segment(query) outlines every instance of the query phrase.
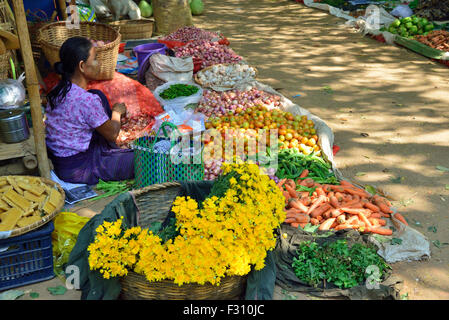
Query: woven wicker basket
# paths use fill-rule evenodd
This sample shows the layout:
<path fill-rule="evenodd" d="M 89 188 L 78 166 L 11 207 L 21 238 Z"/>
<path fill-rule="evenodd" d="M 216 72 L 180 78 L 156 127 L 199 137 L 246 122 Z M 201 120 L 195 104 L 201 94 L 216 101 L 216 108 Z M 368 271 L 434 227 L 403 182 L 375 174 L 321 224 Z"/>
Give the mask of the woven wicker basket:
<path fill-rule="evenodd" d="M 28 28 L 33 55 L 34 60 L 38 62 L 42 52 L 42 47 L 39 41 L 38 40 L 38 33 L 39 29 L 50 23 L 48 22 L 38 22 L 32 23 L 34 22 L 27 21 Z"/>
<path fill-rule="evenodd" d="M 59 55 L 59 50 L 65 40 L 75 36 L 81 36 L 100 41 L 108 41 L 109 43 L 96 48 L 97 58 L 100 65 L 100 70 L 95 80 L 111 80 L 114 76 L 116 67 L 121 36 L 117 29 L 105 24 L 90 22 L 80 22 L 80 28 L 66 28 L 66 22 L 55 22 L 47 25 L 39 29 L 38 34 L 38 40 L 41 45 L 43 53 L 52 66 L 60 60 Z"/>
<path fill-rule="evenodd" d="M 144 276 L 131 271 L 127 276 L 120 279 L 122 290 L 120 298 L 124 300 L 185 300 L 232 300 L 242 298 L 246 287 L 246 277 L 241 277 L 235 276 L 222 278 L 220 286 L 208 284 L 202 285 L 191 283 L 180 286 L 169 280 L 165 280 L 157 282 L 149 282 Z M 172 204 L 175 199 L 181 192 L 181 185 L 176 182 L 168 182 L 166 183 L 153 185 L 140 189 L 131 191 L 135 199 L 136 204 L 139 210 L 138 224 L 143 228 L 148 228 L 152 222 L 163 222 L 167 216 L 171 209 Z"/>
<path fill-rule="evenodd" d="M 217 65 L 212 65 L 202 69 L 196 73 L 194 77 L 194 81 L 202 87 L 207 87 L 209 86 L 203 83 L 199 80 L 199 74 L 208 70 L 212 69 L 212 68 Z M 258 75 L 258 71 L 257 68 L 253 67 L 252 68 L 254 69 L 255 73 L 254 79 L 256 79 Z M 228 63 L 225 63 L 221 64 L 217 64 L 220 65 L 226 66 L 231 65 Z M 234 88 L 231 86 L 221 86 L 219 87 L 228 88 Z"/>
<path fill-rule="evenodd" d="M 9 78 L 9 72 L 11 68 L 9 58 L 10 60 L 11 54 L 9 50 L 5 52 L 7 53 L 1 54 L 0 55 L 0 80 L 5 80 Z"/>
<path fill-rule="evenodd" d="M 154 25 L 154 20 L 148 19 L 142 19 L 138 20 L 121 20 L 108 23 L 114 27 L 120 27 L 120 32 L 122 40 L 147 39 L 152 37 Z"/>
<path fill-rule="evenodd" d="M 64 205 L 65 201 L 65 193 L 61 186 L 53 181 L 42 177 L 28 176 L 20 176 L 21 178 L 40 179 L 44 183 L 51 187 L 56 187 L 61 195 L 61 199 L 59 203 L 53 212 L 44 216 L 41 220 L 27 226 L 17 229 L 13 229 L 9 237 L 13 237 L 21 235 L 27 233 L 40 227 L 52 220 L 62 209 Z M 11 176 L 9 177 L 15 178 L 15 176 Z"/>

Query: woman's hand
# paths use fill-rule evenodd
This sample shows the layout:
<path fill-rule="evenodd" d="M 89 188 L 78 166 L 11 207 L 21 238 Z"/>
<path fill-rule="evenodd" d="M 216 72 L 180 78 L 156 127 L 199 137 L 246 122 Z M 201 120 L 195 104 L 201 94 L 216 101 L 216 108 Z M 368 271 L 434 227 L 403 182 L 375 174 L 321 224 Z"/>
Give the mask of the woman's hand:
<path fill-rule="evenodd" d="M 113 105 L 112 110 L 118 112 L 121 116 L 125 116 L 127 111 L 126 105 L 123 103 L 117 103 Z"/>
<path fill-rule="evenodd" d="M 112 115 L 111 119 L 107 121 L 102 125 L 95 129 L 101 134 L 101 135 L 111 142 L 116 142 L 116 140 L 120 131 L 121 125 L 120 118 L 126 114 L 127 109 L 125 103 L 116 103 L 112 108 Z"/>

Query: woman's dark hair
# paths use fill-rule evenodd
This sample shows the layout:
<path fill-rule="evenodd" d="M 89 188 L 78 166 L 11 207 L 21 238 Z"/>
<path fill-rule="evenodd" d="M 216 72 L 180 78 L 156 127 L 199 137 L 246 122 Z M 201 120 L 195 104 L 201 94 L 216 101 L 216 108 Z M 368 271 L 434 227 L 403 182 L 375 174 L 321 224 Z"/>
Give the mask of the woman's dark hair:
<path fill-rule="evenodd" d="M 89 56 L 89 52 L 93 45 L 89 39 L 82 37 L 73 37 L 66 40 L 61 47 L 59 52 L 60 62 L 55 63 L 54 68 L 56 72 L 62 76 L 61 80 L 50 92 L 47 96 L 48 101 L 52 110 L 65 99 L 66 94 L 70 91 L 72 85 L 70 80 L 78 67 L 80 61 L 87 61 Z"/>

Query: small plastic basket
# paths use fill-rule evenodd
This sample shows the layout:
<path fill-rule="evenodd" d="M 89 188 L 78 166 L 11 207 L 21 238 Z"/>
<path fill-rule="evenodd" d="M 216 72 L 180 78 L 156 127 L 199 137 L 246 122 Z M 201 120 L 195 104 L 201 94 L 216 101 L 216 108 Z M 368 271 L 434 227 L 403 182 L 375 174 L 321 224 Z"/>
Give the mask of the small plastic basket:
<path fill-rule="evenodd" d="M 50 221 L 40 228 L 22 235 L 0 240 L 0 291 L 50 279 L 54 277 L 53 264 L 52 239 L 51 235 L 54 229 L 53 221 Z"/>
<path fill-rule="evenodd" d="M 174 130 L 180 131 L 176 126 L 169 122 L 163 122 L 161 126 L 158 130 L 155 136 L 144 136 L 136 139 L 132 145 L 134 152 L 135 182 L 137 188 L 142 188 L 150 185 L 176 181 L 201 181 L 204 177 L 204 164 L 201 157 L 201 163 L 197 163 L 194 154 L 190 157 L 188 163 L 172 163 L 170 153 L 175 145 L 175 141 L 170 142 L 170 151 L 166 153 L 154 152 L 154 145 L 158 142 L 164 140 L 171 141 L 165 127 L 169 126 Z M 159 136 L 160 130 L 163 130 L 165 138 Z"/>

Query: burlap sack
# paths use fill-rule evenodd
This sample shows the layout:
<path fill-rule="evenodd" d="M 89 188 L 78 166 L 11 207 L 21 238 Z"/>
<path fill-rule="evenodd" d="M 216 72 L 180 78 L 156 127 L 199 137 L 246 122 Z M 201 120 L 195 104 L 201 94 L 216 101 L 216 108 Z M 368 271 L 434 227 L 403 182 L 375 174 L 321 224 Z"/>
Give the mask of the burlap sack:
<path fill-rule="evenodd" d="M 193 24 L 192 16 L 188 0 L 152 0 L 153 8 L 153 12 L 156 25 L 156 35 L 167 35 L 173 32 L 182 27 L 187 26 L 192 26 Z"/>

